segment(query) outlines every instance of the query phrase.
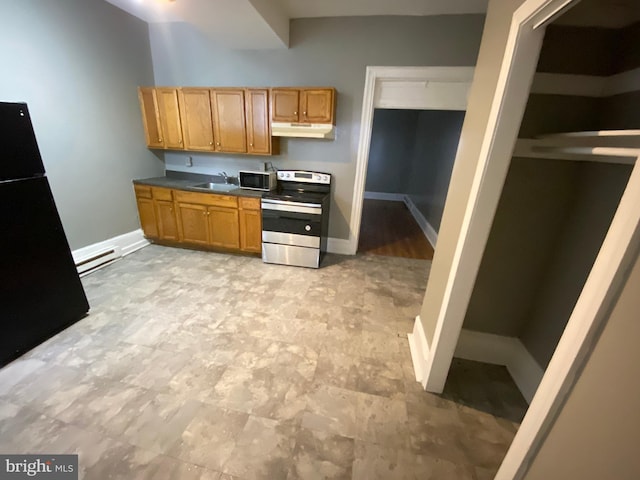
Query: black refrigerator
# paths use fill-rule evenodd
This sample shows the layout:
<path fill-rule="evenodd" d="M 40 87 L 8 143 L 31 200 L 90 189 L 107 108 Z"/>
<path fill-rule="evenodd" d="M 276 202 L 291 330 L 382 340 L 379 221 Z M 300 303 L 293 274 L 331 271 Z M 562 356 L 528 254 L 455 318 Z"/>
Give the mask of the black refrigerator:
<path fill-rule="evenodd" d="M 50 189 L 26 103 L 0 103 L 0 326 L 0 366 L 4 365 L 85 316 L 89 307 Z"/>

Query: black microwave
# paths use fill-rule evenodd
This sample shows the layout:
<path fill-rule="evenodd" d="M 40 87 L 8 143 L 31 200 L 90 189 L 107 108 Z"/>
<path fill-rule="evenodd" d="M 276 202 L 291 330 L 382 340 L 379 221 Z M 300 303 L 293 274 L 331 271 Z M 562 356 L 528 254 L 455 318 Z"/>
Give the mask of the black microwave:
<path fill-rule="evenodd" d="M 276 172 L 270 171 L 269 172 L 263 171 L 245 171 L 241 170 L 239 173 L 239 184 L 240 188 L 256 190 L 269 191 L 276 188 L 277 181 Z"/>

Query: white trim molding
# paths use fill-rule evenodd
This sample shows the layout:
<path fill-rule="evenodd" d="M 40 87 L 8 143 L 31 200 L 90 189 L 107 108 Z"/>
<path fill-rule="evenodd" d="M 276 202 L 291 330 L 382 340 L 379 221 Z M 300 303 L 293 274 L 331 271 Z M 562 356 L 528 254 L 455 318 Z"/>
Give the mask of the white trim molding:
<path fill-rule="evenodd" d="M 415 319 L 412 333 L 408 333 L 408 338 L 413 366 L 417 382 L 423 383 L 424 376 L 426 371 L 426 364 L 429 352 L 429 347 L 427 338 L 422 326 L 422 322 L 419 315 Z"/>
<path fill-rule="evenodd" d="M 360 229 L 367 168 L 371 139 L 374 108 L 396 108 L 462 110 L 466 108 L 468 90 L 473 79 L 474 67 L 399 67 L 367 66 L 366 70 L 355 179 L 350 222 L 350 253 L 354 255 L 357 251 Z M 415 94 L 421 90 L 426 94 Z M 443 96 L 444 91 L 448 94 Z"/>
<path fill-rule="evenodd" d="M 352 255 L 356 252 L 351 252 L 351 244 L 349 240 L 330 237 L 327 240 L 327 252 L 335 254 L 348 255 Z"/>
<path fill-rule="evenodd" d="M 463 329 L 460 335 L 454 356 L 460 358 L 481 362 L 505 366 L 527 402 L 530 404 L 544 374 L 543 370 L 518 338 L 498 335 Z"/>
<path fill-rule="evenodd" d="M 367 199 L 377 200 L 396 201 L 405 202 L 405 198 L 406 198 L 405 194 L 399 193 L 374 192 L 365 191 L 364 194 L 364 198 Z"/>
<path fill-rule="evenodd" d="M 121 235 L 72 251 L 72 255 L 80 276 L 86 275 L 142 248 L 150 244 L 145 238 L 141 229 L 138 229 L 131 232 Z"/>
<path fill-rule="evenodd" d="M 430 224 L 419 210 L 409 195 L 405 195 L 403 200 L 405 204 L 418 224 L 426 238 L 429 242 L 434 250 L 437 242 L 438 234 L 434 227 Z"/>

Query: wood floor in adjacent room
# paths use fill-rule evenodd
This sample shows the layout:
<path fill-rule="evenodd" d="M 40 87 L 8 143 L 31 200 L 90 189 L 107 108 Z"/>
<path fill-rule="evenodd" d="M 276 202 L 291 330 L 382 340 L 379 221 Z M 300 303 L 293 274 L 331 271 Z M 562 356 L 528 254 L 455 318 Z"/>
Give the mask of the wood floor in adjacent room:
<path fill-rule="evenodd" d="M 396 201 L 364 199 L 359 244 L 358 253 L 419 259 L 432 259 L 434 251 L 419 226 L 406 206 L 404 202 Z"/>

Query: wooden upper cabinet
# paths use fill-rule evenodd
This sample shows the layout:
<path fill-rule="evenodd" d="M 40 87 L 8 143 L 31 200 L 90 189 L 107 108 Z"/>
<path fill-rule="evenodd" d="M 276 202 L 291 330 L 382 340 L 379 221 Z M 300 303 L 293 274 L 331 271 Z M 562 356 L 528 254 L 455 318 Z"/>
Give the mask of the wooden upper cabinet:
<path fill-rule="evenodd" d="M 311 123 L 334 123 L 334 89 L 328 88 L 320 89 L 302 89 L 300 92 L 300 121 Z"/>
<path fill-rule="evenodd" d="M 335 99 L 335 89 L 328 87 L 320 88 L 275 88 L 271 90 L 271 114 L 272 121 L 277 122 L 328 123 L 335 123 L 334 111 Z"/>
<path fill-rule="evenodd" d="M 247 152 L 254 154 L 270 154 L 272 149 L 272 143 L 270 127 L 268 101 L 269 97 L 267 89 L 245 89 L 247 140 Z"/>
<path fill-rule="evenodd" d="M 272 112 L 272 120 L 276 122 L 298 122 L 299 106 L 299 90 L 290 88 L 275 88 L 271 90 Z"/>
<path fill-rule="evenodd" d="M 215 151 L 224 152 L 247 153 L 246 138 L 245 109 L 244 89 L 215 89 L 211 91 L 211 102 L 213 107 Z"/>
<path fill-rule="evenodd" d="M 138 91 L 138 95 L 142 116 L 143 124 L 147 146 L 151 148 L 163 148 L 164 144 L 163 140 L 155 88 L 153 87 L 139 87 Z"/>
<path fill-rule="evenodd" d="M 187 150 L 202 151 L 213 151 L 215 147 L 214 142 L 211 105 L 210 96 L 210 90 L 206 88 L 181 88 L 178 93 L 180 109 L 182 130 L 184 137 L 184 147 Z"/>
<path fill-rule="evenodd" d="M 183 137 L 182 133 L 178 93 L 178 88 L 156 88 L 156 94 L 159 113 L 164 143 L 164 147 L 168 149 L 184 149 Z"/>

